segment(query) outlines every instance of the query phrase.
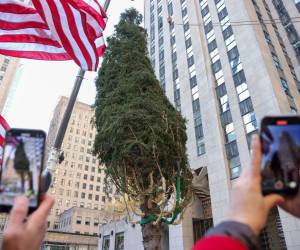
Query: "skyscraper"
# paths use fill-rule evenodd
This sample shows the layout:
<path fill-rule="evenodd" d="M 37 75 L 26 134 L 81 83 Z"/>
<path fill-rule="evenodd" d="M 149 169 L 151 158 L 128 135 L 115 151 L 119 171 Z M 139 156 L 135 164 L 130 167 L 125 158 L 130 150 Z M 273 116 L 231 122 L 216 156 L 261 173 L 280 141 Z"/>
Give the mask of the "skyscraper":
<path fill-rule="evenodd" d="M 83 208 L 87 209 L 86 216 L 80 219 L 84 225 L 88 220 L 90 224 L 98 226 L 101 221 L 94 222 L 92 218 L 88 214 L 94 214 L 88 211 L 91 209 L 100 211 L 104 209 L 106 202 L 111 202 L 113 198 L 113 188 L 105 186 L 104 181 L 105 175 L 103 166 L 99 165 L 99 161 L 92 155 L 92 148 L 96 130 L 91 123 L 94 113 L 93 109 L 88 105 L 80 102 L 76 102 L 64 139 L 62 147 L 65 158 L 63 162 L 57 166 L 53 176 L 51 187 L 49 191 L 55 198 L 56 202 L 51 212 L 49 219 L 49 230 L 62 230 L 67 226 L 59 223 L 59 219 L 65 211 L 73 207 Z M 68 101 L 68 97 L 61 97 L 55 109 L 49 130 L 47 141 L 47 152 L 50 150 L 54 143 L 55 138 L 59 125 L 64 113 Z M 89 232 L 85 232 L 93 234 L 95 230 Z M 68 232 L 71 232 L 69 227 Z"/>
<path fill-rule="evenodd" d="M 5 104 L 11 87 L 13 82 L 14 77 L 19 63 L 19 59 L 14 58 L 7 56 L 0 55 L 0 113 L 2 113 Z"/>
<path fill-rule="evenodd" d="M 232 185 L 239 176 L 242 168 L 250 166 L 250 153 L 249 148 L 251 136 L 258 131 L 258 124 L 265 115 L 278 114 L 298 113 L 300 109 L 300 97 L 299 42 L 300 23 L 296 17 L 299 16 L 299 1 L 265 0 L 260 1 L 252 0 L 228 1 L 220 0 L 145 0 L 145 26 L 148 32 L 149 57 L 161 85 L 169 99 L 188 121 L 187 127 L 188 139 L 187 147 L 191 169 L 207 167 L 210 190 L 210 194 L 213 222 L 215 224 L 225 219 L 228 211 L 229 193 Z M 267 227 L 261 236 L 264 249 L 277 249 L 284 248 L 286 243 L 288 249 L 296 249 L 300 248 L 299 235 L 299 221 L 281 211 L 273 210 Z M 181 235 L 183 241 L 170 241 L 170 249 L 189 249 L 194 238 L 187 235 L 187 225 L 194 228 L 195 239 L 204 234 L 208 220 L 199 207 L 198 214 L 187 213 L 181 227 L 176 227 L 177 235 Z"/>

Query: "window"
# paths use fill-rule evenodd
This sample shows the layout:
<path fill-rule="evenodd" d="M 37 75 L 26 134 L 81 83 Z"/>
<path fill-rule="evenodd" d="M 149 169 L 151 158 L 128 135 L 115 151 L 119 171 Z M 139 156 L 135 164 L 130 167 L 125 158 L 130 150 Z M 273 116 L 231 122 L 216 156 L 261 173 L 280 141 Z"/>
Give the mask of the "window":
<path fill-rule="evenodd" d="M 90 219 L 91 221 L 90 217 L 86 217 L 85 220 L 85 225 L 90 225 Z"/>
<path fill-rule="evenodd" d="M 213 227 L 213 219 L 211 218 L 207 219 L 194 219 L 192 220 L 193 224 L 193 226 L 194 240 L 196 241 L 200 239 L 205 235 L 209 228 Z"/>
<path fill-rule="evenodd" d="M 163 20 L 162 16 L 159 16 L 158 21 L 158 29 L 161 30 L 162 30 L 163 26 Z"/>
<path fill-rule="evenodd" d="M 272 53 L 272 57 L 273 61 L 274 64 L 277 68 L 282 69 L 278 56 L 276 54 Z"/>
<path fill-rule="evenodd" d="M 102 202 L 105 202 L 106 198 L 105 200 L 105 196 L 102 196 Z"/>
<path fill-rule="evenodd" d="M 221 61 L 219 60 L 217 61 L 216 62 L 212 64 L 212 69 L 214 73 L 215 73 L 219 72 L 222 68 Z"/>
<path fill-rule="evenodd" d="M 198 98 L 197 99 L 193 101 L 192 105 L 193 109 L 193 113 L 201 112 L 200 111 L 200 102 Z"/>
<path fill-rule="evenodd" d="M 100 219 L 96 218 L 94 220 L 94 226 L 98 226 L 99 224 L 99 220 Z"/>
<path fill-rule="evenodd" d="M 173 5 L 171 1 L 168 5 L 168 12 L 169 16 L 172 16 L 173 14 Z"/>
<path fill-rule="evenodd" d="M 95 200 L 98 201 L 99 201 L 99 195 L 95 195 Z"/>
<path fill-rule="evenodd" d="M 220 21 L 226 17 L 227 15 L 228 17 L 228 12 L 226 8 L 226 7 L 222 9 L 218 14 L 219 19 Z"/>
<path fill-rule="evenodd" d="M 203 138 L 203 131 L 202 124 L 200 124 L 196 126 L 195 129 L 195 133 L 196 139 L 200 139 Z"/>
<path fill-rule="evenodd" d="M 224 40 L 227 40 L 232 34 L 233 36 L 233 33 L 232 26 L 228 26 L 223 32 L 223 33 Z"/>
<path fill-rule="evenodd" d="M 229 51 L 228 50 L 228 55 L 229 61 L 233 61 L 234 60 L 238 57 L 239 57 L 239 52 L 237 46 L 236 46 L 233 48 Z"/>
<path fill-rule="evenodd" d="M 233 78 L 235 86 L 237 86 L 245 82 L 246 82 L 246 78 L 244 72 L 244 70 L 242 70 L 238 72 L 234 75 L 233 74 Z"/>
<path fill-rule="evenodd" d="M 90 176 L 90 180 L 93 181 L 94 181 L 94 176 Z"/>
<path fill-rule="evenodd" d="M 81 224 L 82 220 L 82 217 L 81 216 L 77 216 L 76 220 L 76 224 Z"/>
<path fill-rule="evenodd" d="M 213 24 L 211 20 L 209 23 L 204 26 L 204 29 L 206 34 L 210 32 L 213 28 Z"/>
<path fill-rule="evenodd" d="M 227 144 L 226 145 L 226 149 L 227 157 L 229 160 L 237 156 L 238 156 L 239 152 L 238 154 L 238 149 L 236 141 L 233 141 Z"/>
<path fill-rule="evenodd" d="M 197 142 L 197 155 L 200 156 L 204 154 L 205 154 L 205 145 L 203 141 L 198 139 Z"/>
<path fill-rule="evenodd" d="M 216 88 L 216 90 L 217 96 L 220 97 L 221 97 L 227 94 L 225 83 L 224 83 L 220 85 Z"/>
<path fill-rule="evenodd" d="M 184 32 L 188 31 L 189 29 L 189 22 L 185 23 L 183 26 Z"/>
<path fill-rule="evenodd" d="M 252 113 L 249 113 L 243 116 L 243 120 L 245 125 L 246 132 L 247 134 L 252 132 L 256 130 L 257 128 L 257 124 L 256 117 L 254 112 L 250 112 Z"/>
<path fill-rule="evenodd" d="M 207 4 L 205 8 L 201 10 L 201 13 L 203 17 L 207 15 L 209 12 L 209 8 Z"/>
<path fill-rule="evenodd" d="M 239 156 L 237 156 L 235 157 L 231 159 L 230 159 L 229 163 L 231 179 L 235 179 L 235 178 L 239 177 L 241 168 L 241 165 Z"/>
<path fill-rule="evenodd" d="M 86 183 L 83 183 L 82 186 L 83 189 L 86 189 Z"/>
<path fill-rule="evenodd" d="M 110 248 L 110 235 L 105 236 L 103 237 L 102 250 L 109 250 Z"/>
<path fill-rule="evenodd" d="M 87 176 L 88 178 L 87 174 L 84 174 L 84 180 L 87 180 Z"/>
<path fill-rule="evenodd" d="M 93 185 L 89 185 L 89 190 L 93 190 Z"/>
<path fill-rule="evenodd" d="M 188 65 L 189 68 L 194 65 L 194 56 L 192 56 L 187 59 Z"/>
<path fill-rule="evenodd" d="M 221 122 L 223 127 L 231 123 L 232 123 L 232 118 L 230 110 L 226 110 L 228 111 L 222 113 L 221 116 Z"/>
<path fill-rule="evenodd" d="M 124 234 L 123 232 L 121 233 L 117 233 L 115 237 L 115 250 L 124 250 Z"/>
<path fill-rule="evenodd" d="M 240 109 L 242 116 L 252 111 L 253 111 L 253 107 L 251 99 L 252 98 L 248 98 L 244 100 L 245 101 L 240 102 L 239 107 L 240 105 Z"/>
<path fill-rule="evenodd" d="M 101 182 L 101 177 L 97 177 L 97 182 Z"/>
<path fill-rule="evenodd" d="M 182 11 L 182 15 L 184 18 L 187 14 L 187 7 L 185 7 Z"/>
<path fill-rule="evenodd" d="M 83 198 L 84 199 L 86 194 L 85 193 L 81 193 L 81 198 Z"/>
<path fill-rule="evenodd" d="M 281 84 L 286 94 L 291 95 L 290 93 L 288 84 L 286 80 L 282 78 L 280 78 Z"/>
<path fill-rule="evenodd" d="M 100 186 L 96 186 L 96 191 L 100 191 Z"/>
<path fill-rule="evenodd" d="M 92 194 L 89 194 L 88 197 L 89 200 L 92 200 Z"/>
<path fill-rule="evenodd" d="M 177 67 L 173 72 L 173 80 L 176 81 L 174 80 L 178 79 L 179 75 Z"/>
<path fill-rule="evenodd" d="M 192 43 L 191 38 L 188 38 L 185 42 L 186 45 L 186 49 L 190 48 L 192 45 Z"/>
<path fill-rule="evenodd" d="M 197 84 L 197 80 L 196 75 L 191 78 L 190 79 L 190 87 L 192 88 L 196 86 Z"/>
<path fill-rule="evenodd" d="M 212 42 L 208 43 L 208 48 L 209 52 L 210 52 L 214 51 L 217 47 L 216 39 L 215 38 Z"/>

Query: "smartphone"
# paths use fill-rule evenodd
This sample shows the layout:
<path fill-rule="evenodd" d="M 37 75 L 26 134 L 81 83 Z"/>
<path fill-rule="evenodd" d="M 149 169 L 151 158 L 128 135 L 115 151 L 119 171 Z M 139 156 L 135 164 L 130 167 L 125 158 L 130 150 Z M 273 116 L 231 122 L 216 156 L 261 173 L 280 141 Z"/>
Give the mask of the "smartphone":
<path fill-rule="evenodd" d="M 262 155 L 261 165 L 262 185 L 262 191 L 264 195 L 272 193 L 277 193 L 286 196 L 295 195 L 298 193 L 299 183 L 300 148 L 300 117 L 296 116 L 278 116 L 270 117 L 264 117 L 261 123 L 261 128 L 260 135 Z"/>
<path fill-rule="evenodd" d="M 9 212 L 13 205 L 16 196 L 26 196 L 29 200 L 29 213 L 33 212 L 39 205 L 40 184 L 41 174 L 43 166 L 46 135 L 42 130 L 15 129 L 9 129 L 6 133 L 2 164 L 0 174 L 0 212 Z"/>

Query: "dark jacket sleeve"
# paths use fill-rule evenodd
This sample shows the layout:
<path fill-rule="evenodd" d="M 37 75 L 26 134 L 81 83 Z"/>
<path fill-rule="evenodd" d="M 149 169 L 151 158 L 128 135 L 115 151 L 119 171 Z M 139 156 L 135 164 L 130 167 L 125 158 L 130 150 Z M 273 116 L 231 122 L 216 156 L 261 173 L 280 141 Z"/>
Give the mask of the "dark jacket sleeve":
<path fill-rule="evenodd" d="M 230 239 L 236 242 L 238 241 L 242 246 L 247 247 L 244 249 L 252 250 L 258 250 L 260 249 L 257 236 L 254 234 L 250 227 L 244 224 L 236 222 L 231 221 L 227 221 L 222 223 L 221 223 L 208 231 L 204 239 L 199 241 L 206 241 L 215 237 L 220 236 Z M 204 248 L 195 248 L 195 250 L 206 249 Z M 227 249 L 222 246 L 219 250 Z M 233 250 L 238 249 L 242 249 L 244 248 L 232 248 Z"/>

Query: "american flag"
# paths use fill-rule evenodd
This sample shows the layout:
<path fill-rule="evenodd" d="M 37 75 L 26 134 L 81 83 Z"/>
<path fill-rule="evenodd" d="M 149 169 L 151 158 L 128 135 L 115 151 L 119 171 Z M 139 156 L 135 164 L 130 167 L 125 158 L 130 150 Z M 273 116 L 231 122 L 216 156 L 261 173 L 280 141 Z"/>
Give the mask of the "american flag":
<path fill-rule="evenodd" d="M 105 44 L 103 34 L 106 25 L 107 17 L 105 12 L 100 5 L 97 0 L 32 0 L 34 8 L 16 0 L 0 0 L 0 54 L 18 57 L 45 60 L 74 60 L 83 70 L 97 70 L 99 58 L 105 52 Z"/>
<path fill-rule="evenodd" d="M 0 164 L 1 166 L 2 162 L 3 149 L 5 141 L 5 136 L 6 132 L 9 128 L 9 126 L 5 119 L 0 115 Z"/>

